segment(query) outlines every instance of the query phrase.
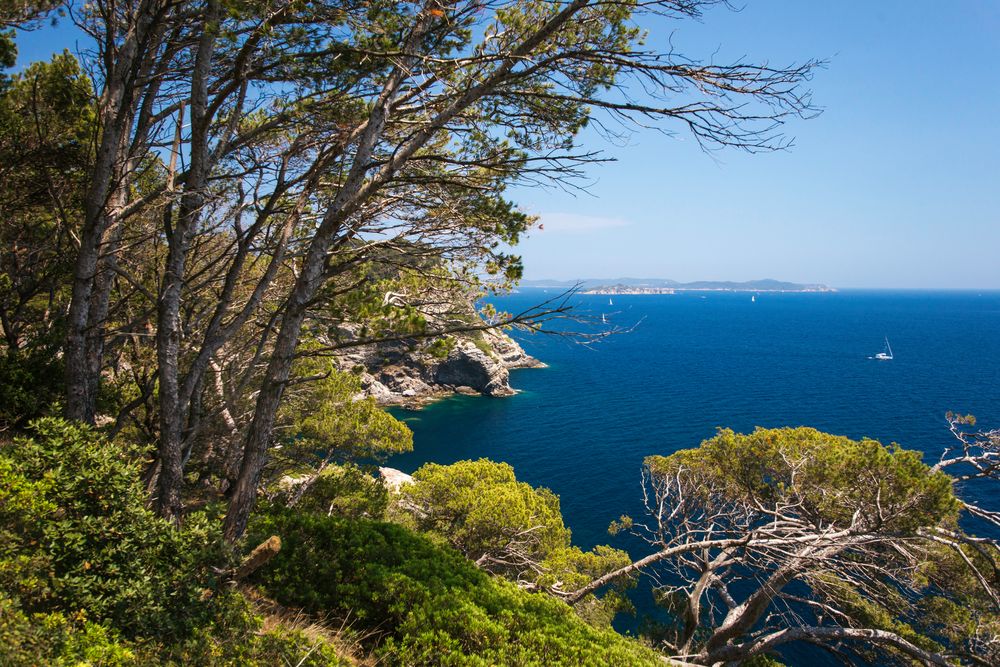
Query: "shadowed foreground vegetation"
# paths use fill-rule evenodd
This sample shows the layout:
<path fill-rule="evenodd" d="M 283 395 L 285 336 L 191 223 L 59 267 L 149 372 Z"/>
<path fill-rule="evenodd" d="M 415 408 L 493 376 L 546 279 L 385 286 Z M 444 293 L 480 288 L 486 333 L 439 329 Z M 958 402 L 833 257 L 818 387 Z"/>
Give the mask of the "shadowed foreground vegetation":
<path fill-rule="evenodd" d="M 0 664 L 201 665 L 653 665 L 672 657 L 686 663 L 772 664 L 789 643 L 810 643 L 877 664 L 988 664 L 996 654 L 997 616 L 991 594 L 995 553 L 989 541 L 962 532 L 957 523 L 965 503 L 953 493 L 948 458 L 932 468 L 913 452 L 802 429 L 760 429 L 745 436 L 724 430 L 697 448 L 648 459 L 645 474 L 650 512 L 645 523 L 625 516 L 612 527 L 642 535 L 656 550 L 637 561 L 608 546 L 584 553 L 570 543 L 554 494 L 518 482 L 509 466 L 484 460 L 421 468 L 412 483 L 392 492 L 360 467 L 328 467 L 320 477 L 287 478 L 274 486 L 251 520 L 247 539 L 233 546 L 222 537 L 220 500 L 207 494 L 179 527 L 151 512 L 141 473 L 145 453 L 81 425 L 49 417 L 32 423 L 27 434 L 0 444 Z M 644 573 L 656 574 L 654 592 L 670 621 L 636 641 L 610 629 L 613 613 L 627 608 L 622 592 Z M 244 559 L 253 546 L 279 542 L 280 548 L 250 572 Z"/>
<path fill-rule="evenodd" d="M 7 442 L 0 451 L 0 664 L 133 665 L 143 664 L 294 665 L 343 665 L 376 660 L 379 664 L 552 665 L 657 664 L 656 654 L 608 629 L 591 627 L 562 602 L 487 574 L 448 546 L 399 525 L 351 516 L 330 517 L 321 503 L 307 502 L 293 511 L 270 504 L 253 520 L 251 546 L 271 535 L 281 536 L 282 550 L 247 583 L 236 588 L 228 576 L 239 555 L 225 546 L 215 505 L 190 514 L 180 530 L 145 508 L 146 495 L 132 453 L 85 428 L 48 418 L 34 423 L 31 436 Z M 378 506 L 363 499 L 347 514 L 356 515 Z"/>

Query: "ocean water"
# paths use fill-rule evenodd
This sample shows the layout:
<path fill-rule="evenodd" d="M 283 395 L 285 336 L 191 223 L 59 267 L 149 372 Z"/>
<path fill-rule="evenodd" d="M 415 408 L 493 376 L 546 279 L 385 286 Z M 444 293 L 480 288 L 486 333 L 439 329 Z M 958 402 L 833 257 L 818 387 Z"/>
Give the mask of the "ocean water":
<path fill-rule="evenodd" d="M 951 437 L 943 417 L 948 410 L 975 414 L 982 426 L 1000 427 L 1000 292 L 846 291 L 831 293 L 759 293 L 753 303 L 749 293 L 694 293 L 613 296 L 578 295 L 573 299 L 579 312 L 632 330 L 587 347 L 553 335 L 516 336 L 528 352 L 550 365 L 545 369 L 524 369 L 511 374 L 518 395 L 503 399 L 457 396 L 415 412 L 397 411 L 414 432 L 414 452 L 392 458 L 388 465 L 410 472 L 426 462 L 446 463 L 483 457 L 512 464 L 520 480 L 551 489 L 560 496 L 563 515 L 576 543 L 585 548 L 606 542 L 642 556 L 642 544 L 607 535 L 608 524 L 622 514 L 641 516 L 640 469 L 644 457 L 695 446 L 722 426 L 745 432 L 755 427 L 808 426 L 855 438 L 866 436 L 924 451 L 928 460 L 935 460 Z M 555 290 L 525 290 L 494 301 L 501 308 L 514 312 L 555 294 Z M 869 357 L 882 350 L 887 335 L 896 359 L 882 362 Z M 649 592 L 639 589 L 633 599 L 641 610 L 649 608 Z M 976 488 L 968 492 L 981 499 L 998 496 Z"/>

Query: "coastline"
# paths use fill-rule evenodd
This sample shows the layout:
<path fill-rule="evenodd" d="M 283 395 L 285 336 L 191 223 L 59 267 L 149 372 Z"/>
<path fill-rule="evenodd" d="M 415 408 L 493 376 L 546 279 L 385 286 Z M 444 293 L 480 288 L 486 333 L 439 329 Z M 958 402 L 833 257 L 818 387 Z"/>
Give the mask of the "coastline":
<path fill-rule="evenodd" d="M 603 287 L 584 290 L 579 293 L 586 295 L 644 295 L 671 294 L 689 292 L 740 293 L 837 293 L 837 288 L 823 287 L 800 289 L 761 289 L 748 287 L 720 288 L 660 288 L 624 287 L 620 288 L 610 287 Z"/>
<path fill-rule="evenodd" d="M 498 331 L 484 331 L 478 338 L 455 338 L 450 341 L 451 346 L 445 355 L 436 355 L 415 349 L 403 343 L 362 348 L 340 358 L 339 367 L 359 373 L 362 387 L 359 397 L 371 397 L 381 406 L 417 410 L 442 399 L 457 395 L 500 397 L 512 396 L 518 392 L 510 385 L 510 370 L 529 368 L 546 368 L 546 364 L 526 353 L 520 345 L 506 334 Z"/>

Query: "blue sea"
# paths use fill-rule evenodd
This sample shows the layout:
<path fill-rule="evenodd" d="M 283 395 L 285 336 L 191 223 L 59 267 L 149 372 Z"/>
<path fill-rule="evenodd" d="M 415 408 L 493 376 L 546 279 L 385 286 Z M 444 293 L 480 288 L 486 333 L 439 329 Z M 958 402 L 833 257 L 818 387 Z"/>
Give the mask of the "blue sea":
<path fill-rule="evenodd" d="M 396 412 L 414 431 L 414 452 L 392 458 L 388 465 L 410 472 L 426 462 L 446 463 L 483 457 L 512 464 L 520 480 L 550 488 L 560 496 L 563 515 L 576 543 L 585 548 L 606 542 L 642 556 L 642 545 L 607 533 L 608 524 L 622 514 L 641 516 L 640 469 L 644 457 L 693 447 L 723 426 L 746 432 L 756 427 L 807 426 L 856 438 L 867 436 L 925 452 L 928 461 L 935 460 L 951 437 L 943 416 L 949 410 L 975 414 L 982 426 L 1000 427 L 1000 292 L 910 291 L 844 291 L 832 293 L 757 293 L 704 293 L 613 296 L 577 295 L 572 299 L 579 313 L 631 331 L 585 346 L 557 336 L 515 334 L 525 349 L 550 367 L 513 371 L 511 384 L 520 392 L 511 398 L 453 397 L 416 412 Z M 527 290 L 493 300 L 500 308 L 514 313 L 553 295 L 558 291 Z M 896 358 L 884 362 L 870 358 L 882 350 L 887 336 Z M 638 590 L 634 600 L 641 610 L 649 607 L 649 592 Z M 593 326 L 564 323 L 560 326 L 595 331 Z"/>

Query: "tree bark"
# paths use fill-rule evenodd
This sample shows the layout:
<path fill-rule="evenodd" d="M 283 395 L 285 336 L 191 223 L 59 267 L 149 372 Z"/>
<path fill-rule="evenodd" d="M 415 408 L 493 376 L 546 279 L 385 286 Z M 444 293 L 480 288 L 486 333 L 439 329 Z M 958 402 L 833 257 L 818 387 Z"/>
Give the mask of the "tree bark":
<path fill-rule="evenodd" d="M 196 55 L 191 87 L 190 106 L 191 129 L 190 162 L 178 213 L 172 228 L 167 228 L 168 252 L 159 298 L 156 338 L 159 386 L 160 429 L 158 454 L 161 464 L 156 505 L 161 516 L 176 523 L 181 519 L 182 505 L 184 428 L 188 420 L 188 411 L 179 396 L 181 328 L 180 308 L 185 279 L 185 263 L 191 239 L 201 217 L 211 160 L 208 143 L 211 118 L 208 112 L 208 84 L 212 65 L 219 6 L 218 0 L 209 0 L 206 8 Z M 183 123 L 183 116 L 178 116 L 178 123 Z"/>
<path fill-rule="evenodd" d="M 134 24 L 128 26 L 106 25 L 107 38 L 104 45 L 105 83 L 99 102 L 99 135 L 92 178 L 85 197 L 84 218 L 75 266 L 64 353 L 66 389 L 65 415 L 71 419 L 93 424 L 96 410 L 96 390 L 99 384 L 100 368 L 93 370 L 93 359 L 100 359 L 100 344 L 88 343 L 88 336 L 96 336 L 98 323 L 91 319 L 92 304 L 97 304 L 93 315 L 101 315 L 102 294 L 93 300 L 102 246 L 108 231 L 116 222 L 115 212 L 109 210 L 109 202 L 124 185 L 128 150 L 135 144 L 129 135 L 138 108 L 140 79 L 149 71 L 152 55 L 158 50 L 163 32 L 163 0 L 144 0 L 136 10 Z M 113 36 L 119 32 L 126 34 L 121 45 L 115 49 Z M 88 362 L 88 348 L 93 358 Z"/>

